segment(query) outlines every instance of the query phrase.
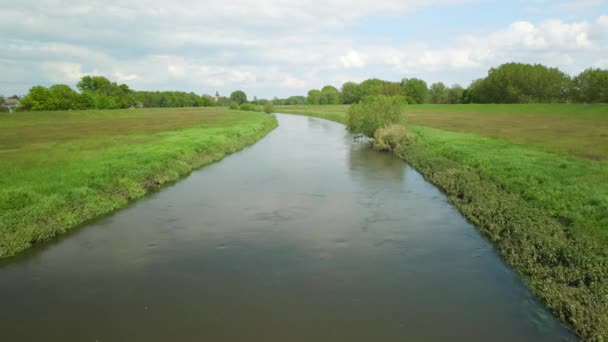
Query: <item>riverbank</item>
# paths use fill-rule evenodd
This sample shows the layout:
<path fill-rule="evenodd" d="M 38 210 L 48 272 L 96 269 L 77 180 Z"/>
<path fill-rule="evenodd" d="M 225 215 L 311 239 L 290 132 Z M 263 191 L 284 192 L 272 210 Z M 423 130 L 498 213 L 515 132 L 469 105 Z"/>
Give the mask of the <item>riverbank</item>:
<path fill-rule="evenodd" d="M 0 116 L 0 229 L 0 258 L 11 256 L 36 244 L 66 232 L 90 220 L 124 207 L 132 201 L 188 174 L 194 169 L 221 159 L 225 156 L 259 140 L 278 125 L 275 118 L 262 113 L 232 111 L 221 108 L 177 108 L 173 109 L 138 109 L 130 110 L 43 112 L 22 113 Z"/>
<path fill-rule="evenodd" d="M 465 106 L 408 106 L 405 123 L 416 142 L 393 151 L 423 174 L 426 178 L 445 191 L 452 203 L 492 241 L 505 260 L 521 274 L 534 293 L 565 323 L 586 340 L 601 341 L 608 338 L 608 221 L 608 164 L 606 160 L 608 140 L 602 127 L 608 127 L 608 116 L 605 105 L 486 105 L 474 105 L 467 111 Z M 347 106 L 315 106 L 310 109 L 311 115 L 345 123 Z M 278 111 L 306 115 L 306 107 L 300 106 L 292 109 L 279 106 Z"/>

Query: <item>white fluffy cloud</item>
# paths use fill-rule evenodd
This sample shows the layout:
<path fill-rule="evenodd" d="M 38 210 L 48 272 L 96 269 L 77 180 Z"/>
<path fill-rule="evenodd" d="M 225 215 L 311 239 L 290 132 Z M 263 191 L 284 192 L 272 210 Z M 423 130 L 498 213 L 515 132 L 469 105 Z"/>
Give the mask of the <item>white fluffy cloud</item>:
<path fill-rule="evenodd" d="M 395 79 L 417 76 L 465 83 L 482 74 L 489 67 L 508 61 L 542 62 L 575 72 L 587 66 L 605 64 L 608 15 L 601 15 L 588 21 L 545 20 L 540 22 L 518 21 L 502 28 L 460 36 L 449 37 L 441 43 L 416 41 L 392 43 L 390 39 L 363 41 L 349 31 L 350 26 L 367 17 L 412 17 L 408 14 L 427 8 L 447 8 L 481 0 L 326 0 L 321 4 L 308 1 L 268 0 L 207 3 L 193 0 L 174 1 L 170 5 L 160 0 L 143 1 L 115 0 L 81 2 L 77 0 L 23 0 L 0 9 L 0 43 L 4 44 L 0 52 L 0 93 L 24 93 L 32 84 L 73 83 L 84 74 L 101 74 L 139 89 L 171 89 L 213 93 L 218 89 L 224 93 L 239 87 L 251 94 L 265 97 L 304 93 L 308 88 L 374 77 Z"/>

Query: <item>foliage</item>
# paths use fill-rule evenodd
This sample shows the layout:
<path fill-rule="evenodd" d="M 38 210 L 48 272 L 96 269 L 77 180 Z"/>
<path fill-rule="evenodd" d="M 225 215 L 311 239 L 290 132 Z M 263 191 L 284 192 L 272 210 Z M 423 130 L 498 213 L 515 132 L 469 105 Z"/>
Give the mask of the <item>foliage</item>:
<path fill-rule="evenodd" d="M 236 110 L 240 109 L 239 106 L 240 105 L 236 102 L 231 102 L 229 106 L 230 109 L 232 110 Z"/>
<path fill-rule="evenodd" d="M 41 86 L 33 86 L 21 102 L 19 110 L 24 111 L 30 110 L 34 111 L 53 110 L 84 109 L 106 109 L 127 108 L 133 106 L 135 102 L 132 91 L 124 84 L 120 85 L 111 82 L 105 78 L 100 76 L 84 76 L 77 85 L 81 93 L 78 93 L 66 85 L 54 85 L 49 88 Z"/>
<path fill-rule="evenodd" d="M 136 91 L 134 93 L 134 97 L 137 103 L 146 108 L 160 107 L 164 108 L 177 107 L 207 107 L 216 105 L 214 98 L 208 95 L 199 96 L 198 94 L 173 91 Z"/>
<path fill-rule="evenodd" d="M 237 102 L 239 105 L 247 102 L 247 96 L 244 91 L 239 90 L 235 90 L 237 91 L 232 92 L 230 96 L 230 101 L 235 102 Z"/>
<path fill-rule="evenodd" d="M 368 79 L 359 84 L 359 90 L 361 95 L 361 99 L 370 96 L 384 95 L 383 93 L 385 81 L 378 79 Z"/>
<path fill-rule="evenodd" d="M 302 105 L 307 103 L 307 98 L 303 96 L 292 96 L 282 101 L 284 102 L 279 104 L 288 105 Z M 276 103 L 274 104 L 278 104 L 280 103 Z"/>
<path fill-rule="evenodd" d="M 113 109 L 137 107 L 161 107 L 165 108 L 172 107 L 205 107 L 226 104 L 226 98 L 218 98 L 217 103 L 215 98 L 209 95 L 199 95 L 192 93 L 173 91 L 132 91 L 127 85 L 114 83 L 102 76 L 85 76 L 76 84 L 80 94 L 66 85 L 54 85 L 48 88 L 41 86 L 32 87 L 21 103 L 19 110 L 26 111 L 96 109 Z"/>
<path fill-rule="evenodd" d="M 405 78 L 399 83 L 392 82 L 374 78 L 366 80 L 359 84 L 352 82 L 345 82 L 341 88 L 342 104 L 356 104 L 365 96 L 380 95 L 393 96 L 402 95 L 411 104 L 420 104 L 428 102 L 435 104 L 488 103 L 544 103 L 567 102 L 599 102 L 608 103 L 608 70 L 598 69 L 587 69 L 573 79 L 561 71 L 555 68 L 551 68 L 538 64 L 507 63 L 489 70 L 487 77 L 473 81 L 469 87 L 465 89 L 457 84 L 450 87 L 441 82 L 433 83 L 429 89 L 425 81 L 415 78 L 409 79 Z M 323 104 L 337 104 L 335 100 L 328 100 L 322 91 L 312 90 L 308 93 L 308 104 L 314 105 Z M 294 103 L 274 103 L 278 104 L 296 104 Z"/>
<path fill-rule="evenodd" d="M 447 98 L 447 103 L 452 104 L 456 104 L 465 103 L 464 100 L 464 95 L 465 89 L 461 86 L 457 84 L 454 85 L 448 89 Z"/>
<path fill-rule="evenodd" d="M 428 96 L 428 87 L 426 82 L 422 80 L 415 78 L 408 79 L 404 78 L 400 84 L 402 90 L 402 94 L 406 95 L 412 98 L 417 104 L 421 104 L 425 102 Z"/>
<path fill-rule="evenodd" d="M 263 105 L 263 111 L 268 114 L 270 114 L 274 112 L 275 111 L 274 108 L 273 104 L 270 102 L 268 102 Z"/>
<path fill-rule="evenodd" d="M 608 103 L 608 70 L 590 68 L 585 70 L 573 79 L 571 92 L 572 100 L 578 102 L 597 103 L 599 102 L 604 103 Z"/>
<path fill-rule="evenodd" d="M 239 106 L 239 107 L 241 111 L 248 111 L 261 112 L 262 110 L 260 107 L 254 104 L 250 103 L 244 103 Z"/>
<path fill-rule="evenodd" d="M 518 63 L 508 63 L 495 68 L 490 69 L 486 78 L 473 82 L 470 88 L 472 102 L 479 103 L 541 103 L 564 102 L 568 99 L 568 91 L 570 84 L 570 78 L 564 73 L 556 68 L 551 68 L 538 64 L 533 65 Z"/>
<path fill-rule="evenodd" d="M 33 86 L 29 91 L 27 95 L 21 100 L 20 105 L 20 110 L 30 110 L 34 111 L 49 110 L 56 110 L 56 105 L 54 100 L 49 89 L 43 86 Z"/>
<path fill-rule="evenodd" d="M 313 89 L 308 92 L 307 102 L 310 104 L 317 105 L 321 104 L 323 95 L 321 91 L 316 89 Z"/>
<path fill-rule="evenodd" d="M 323 87 L 321 91 L 321 104 L 341 104 L 342 102 L 342 96 L 340 92 L 335 87 L 331 86 L 327 86 Z"/>
<path fill-rule="evenodd" d="M 265 114 L 237 112 L 213 108 L 189 108 L 185 109 L 148 109 L 105 111 L 61 111 L 28 113 L 0 116 L 0 217 L 0 258 L 13 255 L 37 243 L 54 237 L 76 227 L 82 223 L 126 206 L 129 202 L 185 175 L 194 169 L 220 159 L 224 156 L 256 141 L 277 125 L 274 117 Z"/>
<path fill-rule="evenodd" d="M 403 125 L 398 124 L 394 124 L 389 126 L 380 128 L 375 132 L 373 141 L 372 145 L 374 149 L 381 151 L 390 151 L 410 144 L 416 139 L 408 133 Z"/>
<path fill-rule="evenodd" d="M 430 103 L 439 104 L 443 104 L 448 103 L 448 97 L 449 89 L 441 82 L 437 82 L 439 83 L 433 83 L 429 89 L 429 97 Z"/>
<path fill-rule="evenodd" d="M 363 99 L 357 104 L 351 106 L 348 111 L 348 127 L 352 132 L 361 133 L 372 138 L 377 129 L 398 122 L 401 116 L 401 107 L 405 102 L 403 98 L 399 97 L 392 97 L 380 95 L 381 96 L 369 96 Z"/>
<path fill-rule="evenodd" d="M 342 85 L 342 86 L 341 90 L 344 104 L 353 104 L 358 102 L 361 98 L 361 92 L 360 88 L 358 84 L 354 82 L 347 82 Z"/>

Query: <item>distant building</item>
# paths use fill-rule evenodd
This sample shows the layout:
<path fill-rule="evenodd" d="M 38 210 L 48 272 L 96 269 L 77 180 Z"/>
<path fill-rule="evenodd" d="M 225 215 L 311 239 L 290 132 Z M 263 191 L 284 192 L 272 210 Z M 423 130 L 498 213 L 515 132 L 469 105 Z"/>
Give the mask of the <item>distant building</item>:
<path fill-rule="evenodd" d="M 216 93 L 214 97 L 214 101 L 217 102 L 218 102 L 218 101 L 220 97 L 219 91 L 216 91 Z"/>
<path fill-rule="evenodd" d="M 20 100 L 16 98 L 6 98 L 4 102 L 3 106 L 9 109 L 10 112 L 12 112 L 16 110 L 20 103 Z"/>

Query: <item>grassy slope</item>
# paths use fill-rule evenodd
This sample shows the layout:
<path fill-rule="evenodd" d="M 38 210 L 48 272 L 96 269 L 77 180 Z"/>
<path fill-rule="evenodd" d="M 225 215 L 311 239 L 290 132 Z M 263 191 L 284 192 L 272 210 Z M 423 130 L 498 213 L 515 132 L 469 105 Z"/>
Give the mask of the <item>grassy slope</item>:
<path fill-rule="evenodd" d="M 29 247 L 37 242 L 51 238 L 91 219 L 125 206 L 128 202 L 158 188 L 163 184 L 174 181 L 201 166 L 220 159 L 224 156 L 258 140 L 276 126 L 276 119 L 266 114 L 203 108 L 155 109 L 23 113 L 0 116 L 0 230 L 0 258 L 12 255 Z"/>
<path fill-rule="evenodd" d="M 410 132 L 416 136 L 416 143 L 394 151 L 446 192 L 452 202 L 493 241 L 503 257 L 524 276 L 531 288 L 561 320 L 567 323 L 586 339 L 599 341 L 608 339 L 608 159 L 608 143 L 604 131 L 596 129 L 608 125 L 608 105 L 518 105 L 434 106 L 409 106 L 407 122 Z M 311 108 L 316 115 L 344 123 L 346 107 L 329 106 L 325 117 L 322 106 Z M 300 114 L 306 113 L 304 107 L 294 109 Z M 588 146 L 591 152 L 587 154 L 580 146 Z M 288 108 L 280 108 L 284 112 L 291 112 Z"/>

